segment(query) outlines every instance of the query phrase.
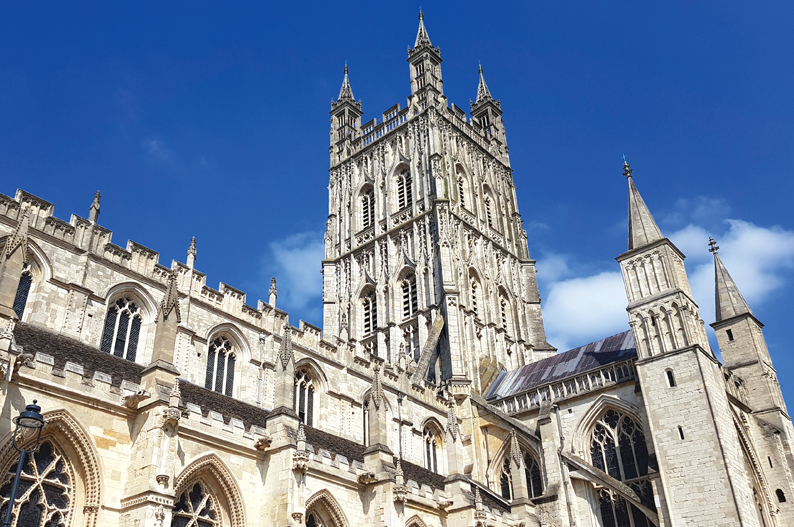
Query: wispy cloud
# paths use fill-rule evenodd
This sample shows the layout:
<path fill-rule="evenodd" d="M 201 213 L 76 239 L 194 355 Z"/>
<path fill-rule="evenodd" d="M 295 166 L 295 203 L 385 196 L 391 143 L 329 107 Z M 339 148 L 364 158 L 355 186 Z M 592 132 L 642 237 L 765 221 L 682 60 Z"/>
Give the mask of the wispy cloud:
<path fill-rule="evenodd" d="M 687 257 L 688 274 L 694 298 L 700 309 L 701 316 L 707 324 L 714 321 L 714 278 L 713 257 L 708 251 L 707 243 L 710 234 L 716 238 L 720 247 L 720 256 L 752 309 L 761 307 L 771 296 L 794 278 L 794 233 L 777 226 L 764 227 L 739 219 L 724 219 L 715 223 L 713 216 L 718 210 L 727 211 L 728 207 L 718 200 L 697 199 L 691 203 L 701 203 L 703 207 L 679 218 L 694 221 L 667 235 Z M 628 329 L 628 320 L 625 309 L 627 301 L 620 270 L 593 273 L 591 270 L 576 265 L 570 256 L 550 254 L 544 271 L 543 258 L 538 260 L 539 280 L 546 291 L 543 310 L 548 341 L 563 351 Z M 697 219 L 706 224 L 693 223 Z"/>
<path fill-rule="evenodd" d="M 151 157 L 160 161 L 167 161 L 171 159 L 171 153 L 161 140 L 149 138 L 142 141 L 142 145 L 144 149 Z"/>
<path fill-rule="evenodd" d="M 323 233 L 314 231 L 294 234 L 283 239 L 269 244 L 270 254 L 266 257 L 265 268 L 273 273 L 277 277 L 278 296 L 277 305 L 280 309 L 290 312 L 290 322 L 296 326 L 300 317 L 310 322 L 321 325 L 322 319 L 322 287 L 321 262 L 324 257 Z"/>

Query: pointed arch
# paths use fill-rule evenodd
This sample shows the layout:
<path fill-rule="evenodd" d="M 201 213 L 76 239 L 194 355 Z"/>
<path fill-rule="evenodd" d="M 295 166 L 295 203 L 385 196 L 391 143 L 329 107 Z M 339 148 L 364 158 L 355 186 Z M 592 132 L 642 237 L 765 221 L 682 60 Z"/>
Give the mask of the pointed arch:
<path fill-rule="evenodd" d="M 315 380 L 315 385 L 324 392 L 328 390 L 328 379 L 321 366 L 313 358 L 305 357 L 296 361 L 295 365 L 295 369 L 306 368 L 310 371 Z"/>
<path fill-rule="evenodd" d="M 308 519 L 309 515 L 313 513 L 317 513 L 325 520 L 324 524 L 330 520 L 333 524 L 326 527 L 349 527 L 349 523 L 341 507 L 337 501 L 327 489 L 322 489 L 305 501 L 306 518 Z"/>
<path fill-rule="evenodd" d="M 56 444 L 65 454 L 69 462 L 78 474 L 75 483 L 75 499 L 73 503 L 73 524 L 95 527 L 101 503 L 102 471 L 100 460 L 90 436 L 74 417 L 67 410 L 58 410 L 43 413 L 46 425 L 41 434 L 41 442 L 48 441 Z M 18 452 L 13 446 L 10 433 L 4 438 L 2 450 L 0 450 L 0 470 L 10 466 L 18 460 Z M 24 448 L 30 447 L 35 438 L 31 437 L 20 445 Z"/>
<path fill-rule="evenodd" d="M 645 420 L 642 413 L 639 408 L 612 395 L 601 394 L 594 402 L 581 418 L 575 429 L 572 444 L 575 451 L 582 455 L 589 451 L 590 446 L 591 434 L 597 422 L 607 410 L 612 409 L 621 413 L 627 414 L 645 429 Z"/>
<path fill-rule="evenodd" d="M 113 285 L 107 288 L 103 296 L 108 307 L 117 297 L 127 294 L 134 295 L 144 309 L 145 317 L 144 323 L 152 322 L 157 312 L 159 303 L 153 297 L 150 292 L 139 283 L 131 281 L 125 281 Z"/>
<path fill-rule="evenodd" d="M 408 519 L 405 524 L 406 527 L 427 527 L 426 523 L 416 514 L 415 515 Z"/>
<path fill-rule="evenodd" d="M 173 487 L 177 497 L 187 490 L 196 483 L 200 481 L 211 488 L 216 494 L 224 511 L 229 517 L 229 526 L 234 527 L 245 527 L 245 509 L 242 494 L 236 479 L 228 465 L 213 451 L 194 458 L 180 473 L 175 479 Z"/>
<path fill-rule="evenodd" d="M 488 480 L 492 482 L 492 486 L 491 490 L 497 494 L 502 495 L 502 489 L 499 487 L 500 483 L 502 469 L 506 460 L 510 455 L 512 446 L 511 443 L 511 435 L 505 431 L 506 437 L 493 458 L 493 462 L 488 469 Z M 541 487 L 546 478 L 545 470 L 542 465 L 542 456 L 536 447 L 525 440 L 521 435 L 517 435 L 518 444 L 521 451 L 528 454 L 533 457 L 540 471 Z"/>
<path fill-rule="evenodd" d="M 229 335 L 231 335 L 238 347 L 238 350 L 241 355 L 240 359 L 244 363 L 248 363 L 252 357 L 251 348 L 247 339 L 244 334 L 235 324 L 226 322 L 215 325 L 206 332 L 205 337 L 208 342 L 216 335 L 222 333 Z"/>

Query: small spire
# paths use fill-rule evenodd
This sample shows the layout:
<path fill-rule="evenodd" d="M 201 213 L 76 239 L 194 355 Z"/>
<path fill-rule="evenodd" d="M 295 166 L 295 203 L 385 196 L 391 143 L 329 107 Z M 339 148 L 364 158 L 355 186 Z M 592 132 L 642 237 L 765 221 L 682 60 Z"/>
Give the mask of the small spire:
<path fill-rule="evenodd" d="M 187 255 L 187 264 L 189 268 L 193 269 L 197 255 L 196 239 L 194 235 L 191 240 L 191 241 Z"/>
<path fill-rule="evenodd" d="M 632 175 L 632 170 L 629 165 L 624 159 L 623 174 L 627 179 L 629 186 L 629 242 L 628 246 L 629 250 L 641 248 L 654 242 L 665 239 L 645 203 L 633 182 Z"/>
<path fill-rule="evenodd" d="M 89 210 L 89 222 L 96 223 L 98 216 L 100 212 L 100 200 L 101 196 L 100 191 L 96 191 L 94 198 Z"/>
<path fill-rule="evenodd" d="M 289 325 L 287 325 L 284 331 L 284 336 L 282 340 L 280 349 L 279 353 L 279 357 L 282 363 L 283 368 L 286 369 L 289 363 L 294 360 L 294 354 L 291 341 L 291 333 Z"/>
<path fill-rule="evenodd" d="M 414 47 L 414 49 L 418 48 L 425 45 L 433 47 L 430 40 L 426 29 L 424 23 L 424 17 L 423 13 L 420 8 L 419 15 L 419 27 Z"/>
<path fill-rule="evenodd" d="M 479 68 L 479 81 L 477 95 L 475 102 L 476 105 L 487 100 L 494 100 L 489 90 L 484 78 L 482 65 L 480 63 Z"/>
<path fill-rule="evenodd" d="M 346 61 L 344 69 L 344 77 L 342 86 L 339 94 L 338 101 L 347 100 L 355 102 L 355 99 L 353 95 L 352 89 L 350 85 L 348 72 L 349 72 L 347 63 Z"/>
<path fill-rule="evenodd" d="M 373 382 L 370 396 L 371 400 L 374 405 L 376 410 L 379 410 L 385 396 L 383 388 L 380 379 L 379 373 L 380 369 L 376 366 L 374 369 Z"/>
<path fill-rule="evenodd" d="M 176 320 L 178 324 L 181 323 L 181 315 L 179 303 L 177 281 L 177 272 L 173 269 L 169 275 L 166 293 L 160 305 L 160 311 L 158 315 L 158 320 L 167 320 L 172 311 L 176 313 Z"/>
<path fill-rule="evenodd" d="M 511 429 L 511 437 L 510 456 L 512 460 L 515 464 L 517 469 L 519 469 L 522 467 L 523 459 L 521 453 L 516 431 L 515 429 Z"/>
<path fill-rule="evenodd" d="M 450 434 L 454 441 L 460 433 L 460 426 L 457 419 L 454 408 L 455 404 L 454 400 L 449 403 L 448 410 L 446 429 Z"/>
<path fill-rule="evenodd" d="M 475 509 L 479 511 L 480 510 L 482 510 L 482 506 L 483 504 L 479 486 L 475 486 Z"/>
<path fill-rule="evenodd" d="M 302 421 L 299 425 L 296 441 L 301 441 L 305 442 L 306 440 L 305 428 L 303 423 Z"/>
<path fill-rule="evenodd" d="M 403 485 L 404 483 L 404 473 L 401 465 L 401 461 L 398 459 L 396 463 L 395 474 L 395 483 L 398 485 Z"/>
<path fill-rule="evenodd" d="M 719 248 L 711 236 L 709 240 L 710 251 L 714 255 L 715 271 L 715 307 L 716 323 L 733 317 L 745 314 L 753 314 L 738 288 L 720 258 L 718 252 Z"/>
<path fill-rule="evenodd" d="M 181 396 L 180 383 L 179 379 L 176 379 L 173 387 L 170 393 L 169 398 L 169 407 L 178 408 L 181 401 Z"/>
<path fill-rule="evenodd" d="M 28 264 L 28 240 L 29 224 L 30 220 L 29 211 L 26 209 L 22 214 L 15 232 L 7 241 L 0 257 L 0 272 L 6 260 L 19 248 L 22 252 L 22 261 L 23 265 Z"/>

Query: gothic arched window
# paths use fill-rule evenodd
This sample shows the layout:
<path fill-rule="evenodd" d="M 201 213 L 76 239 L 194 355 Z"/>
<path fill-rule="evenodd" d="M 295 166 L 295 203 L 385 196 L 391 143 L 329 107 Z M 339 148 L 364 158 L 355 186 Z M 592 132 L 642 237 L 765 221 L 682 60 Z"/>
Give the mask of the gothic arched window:
<path fill-rule="evenodd" d="M 432 472 L 439 473 L 437 457 L 437 452 L 439 445 L 439 440 L 433 428 L 427 426 L 424 430 L 423 435 L 424 453 L 425 467 Z"/>
<path fill-rule="evenodd" d="M 523 462 L 525 475 L 529 497 L 532 498 L 542 495 L 543 487 L 540 466 L 536 458 L 523 448 L 520 449 Z M 514 496 L 512 466 L 512 459 L 510 455 L 506 455 L 501 468 L 500 477 L 500 489 L 502 497 L 508 500 L 512 500 Z"/>
<path fill-rule="evenodd" d="M 470 279 L 471 304 L 472 310 L 476 316 L 478 313 L 478 294 L 479 284 L 476 278 L 472 276 Z"/>
<path fill-rule="evenodd" d="M 507 331 L 508 329 L 509 311 L 510 307 L 507 298 L 502 294 L 500 294 L 500 306 L 501 324 L 503 329 Z"/>
<path fill-rule="evenodd" d="M 638 479 L 647 476 L 649 459 L 644 434 L 639 425 L 629 416 L 609 408 L 594 427 L 591 440 L 591 458 L 594 466 L 621 481 L 630 481 L 629 485 L 638 495 L 645 506 L 654 511 L 653 492 L 650 483 L 644 479 Z M 646 527 L 652 525 L 640 510 L 610 490 L 605 489 L 599 492 L 599 500 L 601 516 L 605 527 Z"/>
<path fill-rule="evenodd" d="M 234 376 L 235 370 L 236 356 L 233 344 L 229 339 L 224 336 L 218 336 L 211 341 L 208 347 L 206 376 L 205 383 L 205 388 L 229 396 L 233 395 Z"/>
<path fill-rule="evenodd" d="M 411 274 L 403 280 L 402 285 L 403 317 L 408 318 L 414 316 L 418 309 L 416 282 L 416 275 Z"/>
<path fill-rule="evenodd" d="M 135 362 L 142 321 L 142 315 L 140 309 L 130 297 L 125 296 L 118 299 L 113 303 L 107 313 L 101 344 L 101 351 Z"/>
<path fill-rule="evenodd" d="M 73 472 L 65 456 L 52 442 L 44 440 L 37 451 L 30 455 L 24 464 L 13 508 L 13 515 L 10 527 L 65 527 L 69 525 L 74 508 L 74 485 Z M 15 472 L 11 471 L 7 474 L 0 491 L 1 505 L 0 510 L 0 518 L 5 519 Z"/>
<path fill-rule="evenodd" d="M 493 228 L 492 217 L 491 203 L 491 199 L 490 197 L 486 197 L 485 202 L 487 224 L 489 228 Z"/>
<path fill-rule="evenodd" d="M 411 176 L 408 170 L 404 170 L 398 177 L 397 181 L 398 209 L 402 210 L 412 204 L 412 183 Z"/>
<path fill-rule="evenodd" d="M 459 177 L 457 181 L 458 186 L 459 200 L 460 206 L 465 208 L 465 183 L 463 177 Z"/>
<path fill-rule="evenodd" d="M 295 374 L 295 389 L 293 401 L 293 408 L 296 412 L 301 422 L 308 426 L 313 426 L 313 418 L 314 396 L 315 389 L 312 376 L 308 368 L 299 368 Z"/>
<path fill-rule="evenodd" d="M 30 267 L 26 266 L 21 275 L 13 304 L 13 309 L 19 319 L 23 319 L 22 318 L 33 280 L 33 276 Z"/>
<path fill-rule="evenodd" d="M 375 209 L 374 196 L 374 192 L 370 190 L 362 196 L 362 228 L 366 229 L 374 224 Z"/>
<path fill-rule="evenodd" d="M 220 507 L 213 493 L 198 481 L 193 486 L 188 488 L 181 494 L 172 511 L 171 527 L 219 527 L 222 525 L 220 517 Z"/>
<path fill-rule="evenodd" d="M 363 305 L 363 334 L 366 336 L 374 333 L 377 327 L 377 298 L 375 292 L 371 291 L 367 296 L 362 299 Z"/>

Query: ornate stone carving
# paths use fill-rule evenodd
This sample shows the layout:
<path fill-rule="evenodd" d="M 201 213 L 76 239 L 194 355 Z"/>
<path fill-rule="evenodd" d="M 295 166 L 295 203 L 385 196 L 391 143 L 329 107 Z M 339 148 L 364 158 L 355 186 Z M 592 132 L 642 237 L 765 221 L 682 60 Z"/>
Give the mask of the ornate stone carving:
<path fill-rule="evenodd" d="M 151 397 L 150 393 L 144 390 L 140 390 L 131 395 L 123 396 L 121 399 L 121 405 L 131 409 L 137 409 L 140 402 Z"/>

